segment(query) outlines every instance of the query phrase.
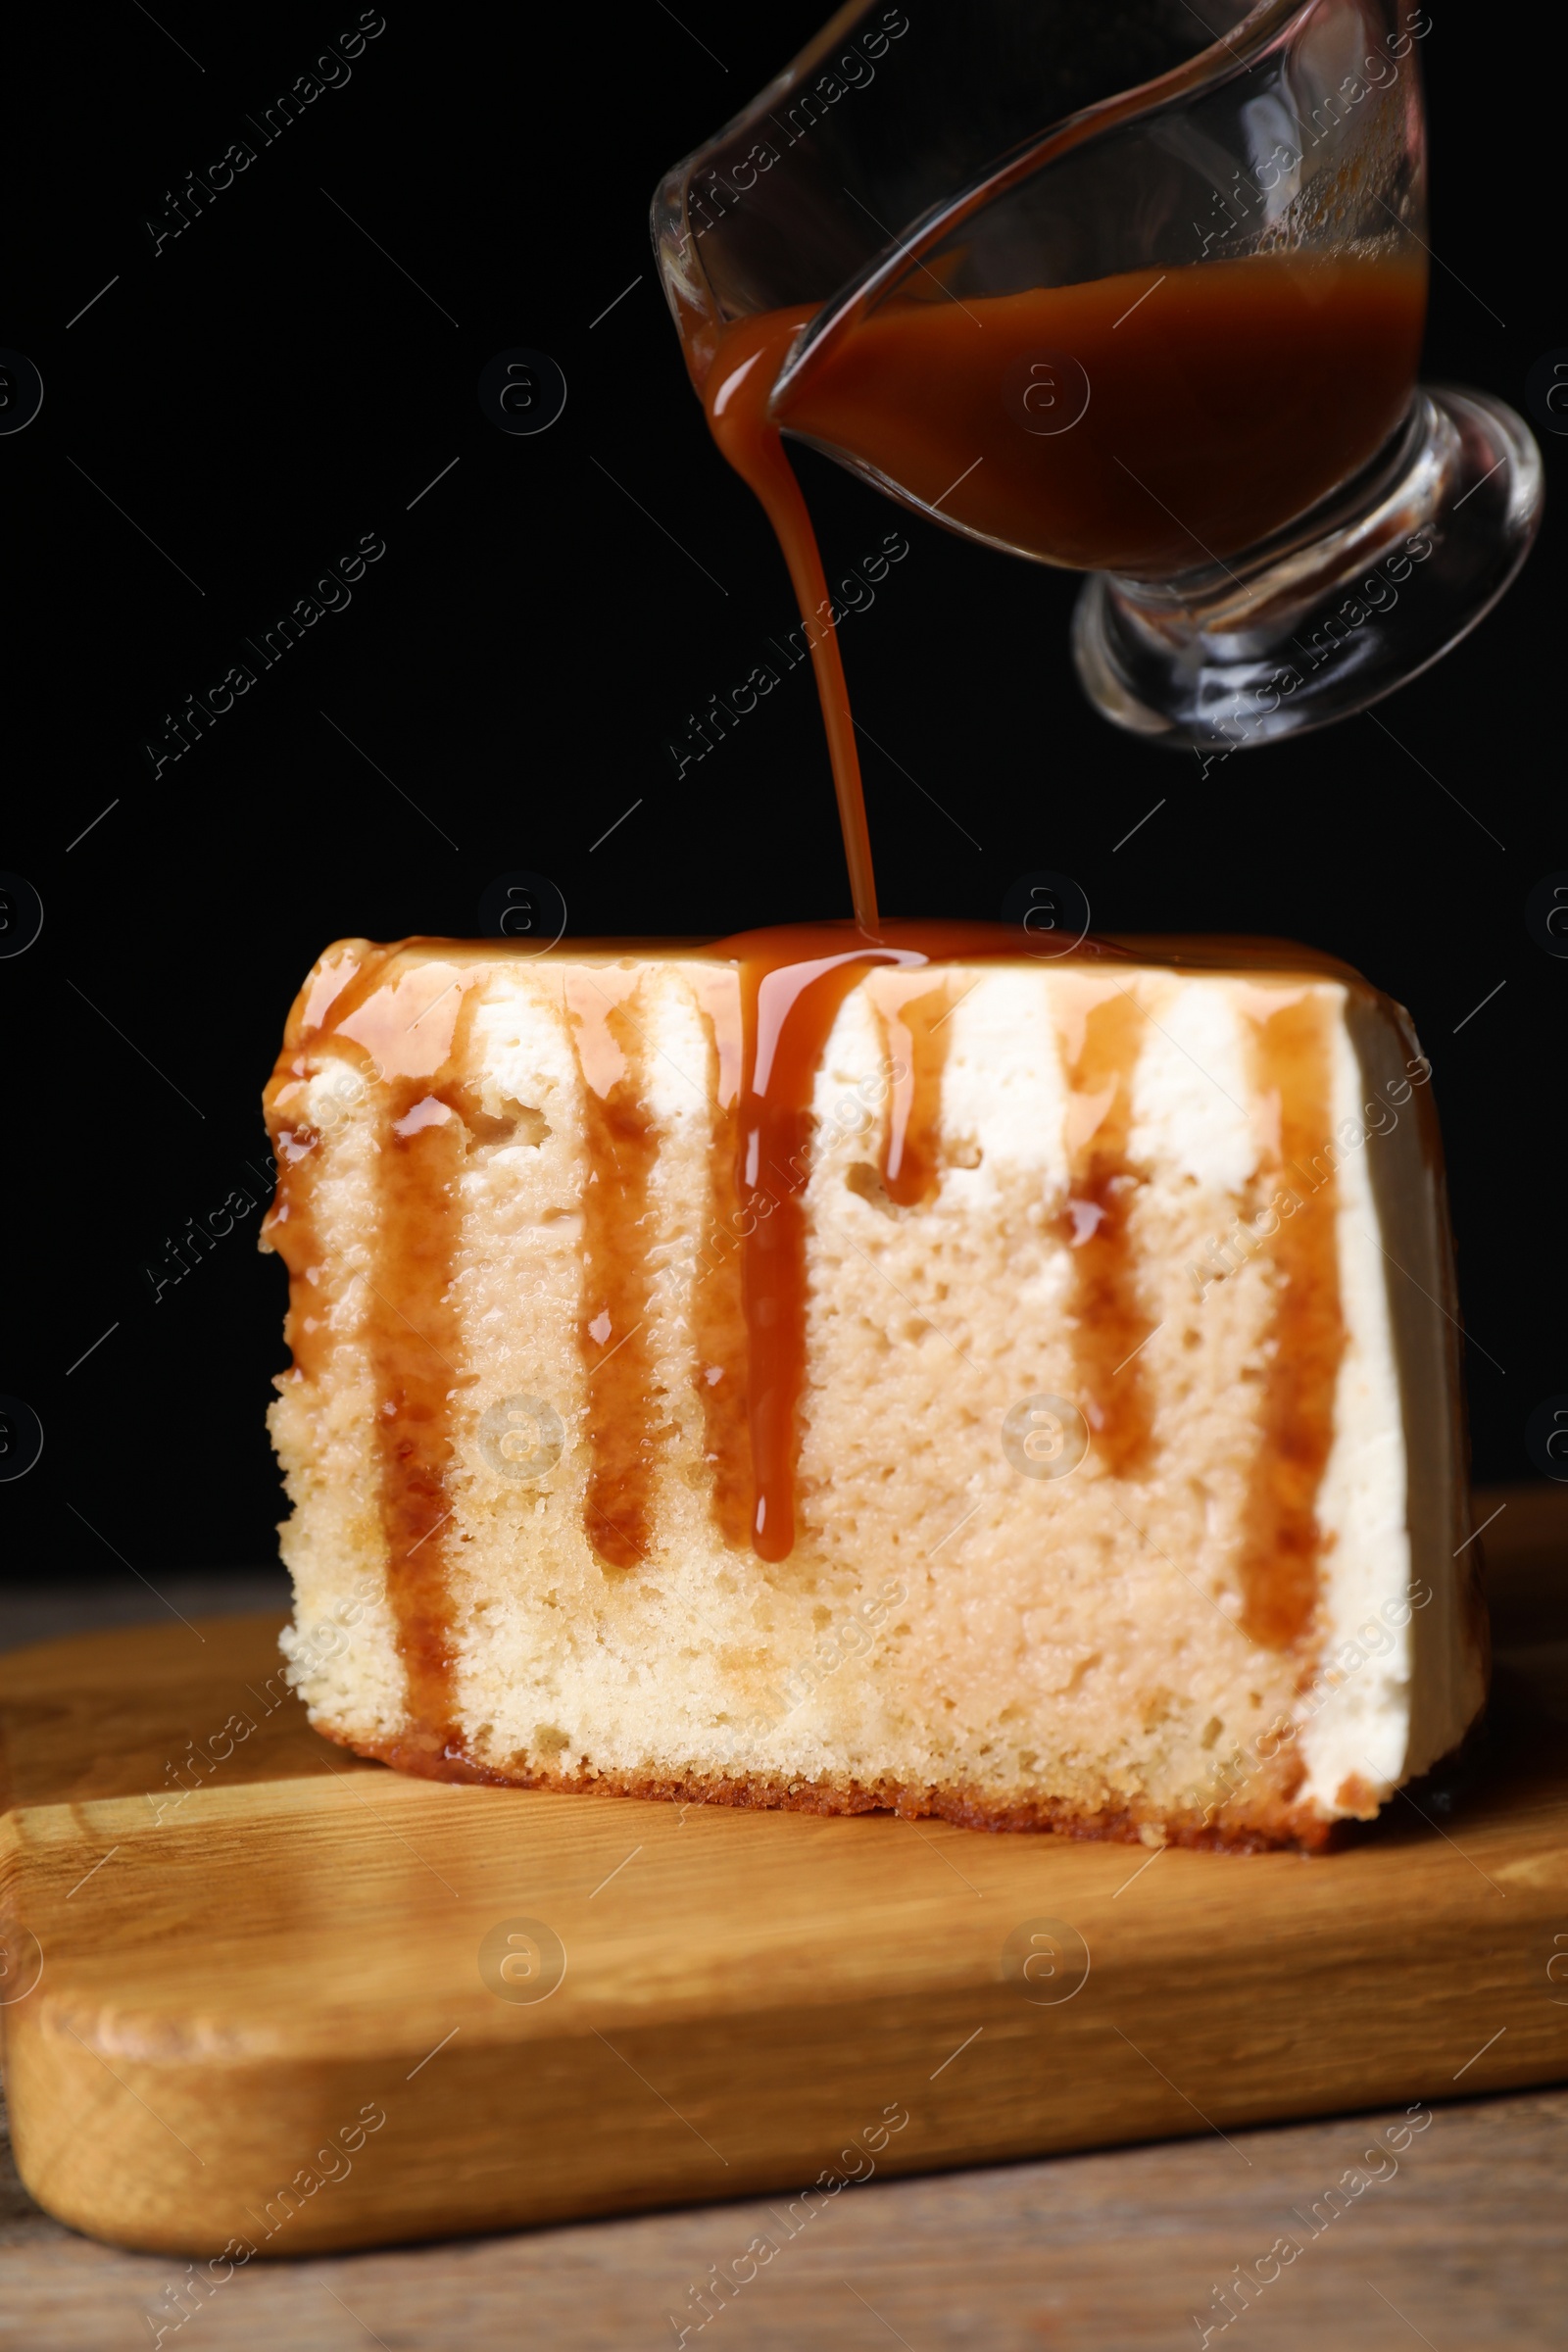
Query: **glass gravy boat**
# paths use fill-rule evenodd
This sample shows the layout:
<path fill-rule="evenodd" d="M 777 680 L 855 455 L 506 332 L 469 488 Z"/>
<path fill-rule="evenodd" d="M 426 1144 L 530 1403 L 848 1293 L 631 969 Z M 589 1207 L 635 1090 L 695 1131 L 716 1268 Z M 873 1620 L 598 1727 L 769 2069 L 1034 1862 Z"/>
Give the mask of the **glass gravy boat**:
<path fill-rule="evenodd" d="M 1541 514 L 1541 458 L 1523 421 L 1492 396 L 1416 384 L 1428 264 L 1419 46 L 1431 20 L 1394 0 L 1139 0 L 1092 13 L 1073 0 L 973 0 L 937 19 L 880 5 L 847 7 L 743 114 L 667 175 L 655 198 L 653 229 L 664 288 L 700 394 L 727 333 L 773 317 L 795 328 L 768 401 L 771 419 L 931 519 L 1013 553 L 1089 573 L 1076 608 L 1072 647 L 1085 691 L 1106 717 L 1152 740 L 1217 754 L 1331 722 L 1396 689 L 1465 634 L 1500 596 L 1527 554 Z"/>

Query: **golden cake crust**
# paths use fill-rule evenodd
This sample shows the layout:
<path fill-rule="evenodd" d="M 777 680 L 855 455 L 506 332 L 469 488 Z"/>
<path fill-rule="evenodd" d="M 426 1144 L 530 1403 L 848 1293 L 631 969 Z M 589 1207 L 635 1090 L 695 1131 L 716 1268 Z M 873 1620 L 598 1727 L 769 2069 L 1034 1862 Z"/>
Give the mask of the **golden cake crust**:
<path fill-rule="evenodd" d="M 808 1782 L 763 1773 L 639 1773 L 613 1770 L 568 1772 L 530 1763 L 502 1771 L 412 1734 L 371 1741 L 318 1721 L 314 1729 L 336 1743 L 411 1776 L 459 1784 L 628 1796 L 654 1801 L 716 1804 L 738 1809 L 791 1810 L 822 1816 L 888 1812 L 906 1820 L 935 1817 L 968 1829 L 1000 1833 L 1054 1834 L 1084 1840 L 1146 1844 L 1151 1842 L 1242 1853 L 1274 1850 L 1322 1851 L 1339 1825 L 1293 1799 L 1302 1774 L 1294 1766 L 1274 1792 L 1250 1789 L 1245 1818 L 1172 1819 L 1154 1807 L 1085 1809 L 1064 1798 L 1038 1796 L 1008 1803 L 969 1786 L 916 1787 L 886 1778 L 870 1785 L 844 1775 Z M 1145 1830 L 1158 1831 L 1157 1840 L 1146 1838 Z"/>

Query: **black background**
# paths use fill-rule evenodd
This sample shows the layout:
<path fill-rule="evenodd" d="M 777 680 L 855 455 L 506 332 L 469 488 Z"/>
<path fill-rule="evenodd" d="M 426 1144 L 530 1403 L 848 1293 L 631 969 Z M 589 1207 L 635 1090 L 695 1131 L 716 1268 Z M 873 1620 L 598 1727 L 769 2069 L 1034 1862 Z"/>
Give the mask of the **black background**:
<path fill-rule="evenodd" d="M 0 447 L 10 528 L 9 813 L 0 859 L 43 894 L 43 935 L 0 973 L 8 1044 L 5 1321 L 0 1389 L 29 1400 L 47 1431 L 39 1467 L 0 1493 L 10 1575 L 120 1574 L 76 1511 L 144 1573 L 270 1559 L 281 1498 L 261 1418 L 281 1357 L 284 1276 L 245 1221 L 157 1304 L 144 1269 L 263 1163 L 259 1100 L 293 991 L 334 936 L 473 933 L 485 885 L 511 867 L 555 877 L 576 933 L 712 933 L 849 908 L 819 719 L 801 671 L 680 782 L 667 746 L 794 621 L 787 580 L 760 513 L 710 446 L 654 273 L 645 220 L 660 172 L 720 124 L 815 27 L 819 3 L 770 8 L 416 14 L 394 0 L 351 75 L 267 147 L 247 124 L 359 11 L 206 13 L 167 0 L 156 24 L 134 6 L 74 15 L 9 77 L 13 270 L 0 339 L 35 360 L 47 389 L 38 420 Z M 842 638 L 859 718 L 982 845 L 979 851 L 884 759 L 866 756 L 883 907 L 994 917 L 1012 879 L 1040 866 L 1079 877 L 1100 929 L 1294 934 L 1349 959 L 1411 1007 L 1435 1068 L 1458 1230 L 1478 1474 L 1528 1477 L 1525 1419 L 1567 1381 L 1557 1104 L 1567 971 L 1527 935 L 1526 895 L 1568 858 L 1560 771 L 1562 528 L 1551 509 L 1523 580 L 1474 637 L 1376 714 L 1292 745 L 1199 767 L 1122 737 L 1089 712 L 1068 664 L 1074 579 L 948 537 L 807 454 L 799 459 L 833 578 L 900 526 L 912 550 Z M 1435 268 L 1425 373 L 1523 399 L 1527 370 L 1567 336 L 1546 194 L 1561 76 L 1530 28 L 1436 0 L 1427 40 Z M 157 778 L 142 746 L 368 532 L 387 543 L 352 597 Z M 552 353 L 570 387 L 561 421 L 537 438 L 504 437 L 478 410 L 479 369 L 513 345 Z M 238 137 L 258 160 L 155 257 L 145 220 Z"/>

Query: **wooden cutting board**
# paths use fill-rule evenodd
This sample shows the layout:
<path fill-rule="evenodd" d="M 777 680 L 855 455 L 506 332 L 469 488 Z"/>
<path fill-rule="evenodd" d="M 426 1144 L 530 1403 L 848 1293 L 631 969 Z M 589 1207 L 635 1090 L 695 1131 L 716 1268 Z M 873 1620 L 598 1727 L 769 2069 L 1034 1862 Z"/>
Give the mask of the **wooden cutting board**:
<path fill-rule="evenodd" d="M 358 1761 L 316 1738 L 282 1685 L 270 1617 L 76 1637 L 0 1660 L 8 1811 L 0 1828 L 0 2010 L 17 2158 L 33 2197 L 62 2220 L 116 2242 L 229 2263 L 774 2190 L 780 2230 L 799 2229 L 846 2180 L 1527 2084 L 1568 2075 L 1568 1642 L 1507 1653 L 1481 1776 L 1450 1812 L 1398 1799 L 1375 1830 L 1338 1855 L 1229 1856 L 983 1834 L 870 1815 L 849 1820 L 422 1784 Z M 1517 1552 L 1522 1591 L 1544 1575 L 1541 1527 Z"/>

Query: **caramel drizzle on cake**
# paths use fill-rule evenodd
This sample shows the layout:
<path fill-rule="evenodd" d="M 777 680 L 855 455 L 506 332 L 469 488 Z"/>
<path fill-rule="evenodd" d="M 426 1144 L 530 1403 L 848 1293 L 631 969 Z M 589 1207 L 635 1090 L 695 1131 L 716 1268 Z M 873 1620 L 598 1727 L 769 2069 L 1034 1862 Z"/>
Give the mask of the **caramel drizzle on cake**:
<path fill-rule="evenodd" d="M 483 975 L 441 960 L 415 963 L 382 979 L 392 955 L 371 950 L 351 963 L 326 1001 L 307 1000 L 296 1044 L 349 1064 L 373 1092 L 376 1108 L 375 1209 L 361 1331 L 375 1394 L 373 1437 L 378 1508 L 386 1553 L 386 1592 L 408 1687 L 404 1760 L 414 1767 L 462 1755 L 454 1728 L 452 1606 L 448 1532 L 453 1513 L 451 1399 L 465 1385 L 461 1315 L 451 1288 L 461 1224 L 459 1180 L 468 1145 L 464 1091 L 472 992 Z"/>
<path fill-rule="evenodd" d="M 795 1476 L 799 1446 L 798 1406 L 806 1369 L 806 1216 L 803 1194 L 810 1173 L 813 1124 L 810 1105 L 817 1069 L 840 1006 L 877 950 L 848 950 L 835 940 L 836 953 L 743 965 L 744 1069 L 739 1109 L 736 1188 L 741 1202 L 743 1242 L 742 1296 L 749 1340 L 748 1419 L 755 1500 L 751 1538 L 758 1556 L 776 1564 L 789 1556 L 795 1543 Z"/>
<path fill-rule="evenodd" d="M 462 1325 L 451 1292 L 459 1227 L 459 1182 L 468 1141 L 463 1115 L 429 1080 L 406 1076 L 389 1079 L 378 1167 L 374 1263 L 365 1333 L 376 1393 L 375 1442 L 379 1465 L 379 1508 L 387 1555 L 387 1588 L 407 1678 L 409 1713 L 416 1738 L 439 1751 L 453 1741 L 453 1651 L 446 1532 L 453 1513 L 451 1396 L 462 1381 Z"/>
<path fill-rule="evenodd" d="M 1086 1006 L 1062 1043 L 1069 1091 L 1065 1134 L 1069 1166 L 1068 1196 L 1057 1228 L 1070 1252 L 1071 1282 L 1067 1309 L 1078 1396 L 1092 1429 L 1094 1452 L 1113 1475 L 1128 1476 L 1147 1466 L 1152 1444 L 1152 1418 L 1144 1363 L 1139 1352 L 1154 1328 L 1140 1296 L 1139 1263 L 1129 1221 L 1140 1180 L 1128 1157 L 1133 1082 L 1148 1018 L 1129 991 L 1114 984 Z"/>
<path fill-rule="evenodd" d="M 778 1562 L 793 1548 L 799 1397 L 806 1364 L 806 1189 L 815 1160 L 814 1091 L 822 1057 L 840 1007 L 870 965 L 914 965 L 914 970 L 882 973 L 875 1004 L 889 1059 L 905 1073 L 893 1082 L 881 1143 L 881 1179 L 890 1200 L 911 1206 L 932 1197 L 940 1181 L 940 1086 L 950 1033 L 943 1025 L 953 1004 L 946 978 L 933 984 L 919 950 L 844 945 L 842 926 L 820 925 L 752 936 L 770 951 L 739 959 L 739 985 L 702 991 L 710 1054 L 711 1132 L 709 1209 L 694 1300 L 695 1355 L 714 1521 L 727 1542 Z"/>
<path fill-rule="evenodd" d="M 738 1183 L 738 1099 L 743 1052 L 740 991 L 734 974 L 716 967 L 699 980 L 698 996 L 708 1043 L 708 1099 L 710 1108 L 706 1223 L 694 1271 L 692 1317 L 695 1379 L 702 1419 L 705 1465 L 710 1474 L 710 1513 L 724 1543 L 739 1550 L 750 1544 L 756 1505 L 748 1417 L 749 1345 L 742 1285 L 742 1220 Z"/>
<path fill-rule="evenodd" d="M 881 977 L 874 993 L 890 1070 L 887 1113 L 882 1132 L 880 1175 L 885 1197 L 898 1206 L 920 1206 L 937 1196 L 942 1174 L 941 1100 L 943 1075 L 952 1035 L 950 1017 L 957 1004 L 945 978 L 933 986 L 923 974 L 898 974 Z"/>
<path fill-rule="evenodd" d="M 1333 1022 L 1323 999 L 1309 990 L 1290 997 L 1278 1010 L 1253 1020 L 1256 1085 L 1278 1107 L 1278 1134 L 1265 1159 L 1265 1178 L 1280 1223 L 1269 1245 L 1273 1293 L 1264 1389 L 1245 1514 L 1241 1563 L 1244 1631 L 1263 1645 L 1282 1650 L 1302 1643 L 1314 1627 L 1323 1539 L 1315 1505 L 1334 1439 L 1336 1391 L 1347 1339 L 1340 1284 L 1337 1225 L 1338 1190 L 1333 1171 Z"/>
<path fill-rule="evenodd" d="M 451 1286 L 461 1222 L 459 1181 L 469 1141 L 462 1102 L 473 983 L 479 978 L 442 963 L 421 964 L 336 1013 L 336 1032 L 359 1040 L 383 1077 L 373 1265 L 364 1333 L 376 1393 L 375 1437 L 389 1603 L 406 1677 L 410 1746 L 441 1756 L 462 1751 L 454 1727 L 452 1600 L 449 1577 L 453 1393 L 464 1384 L 462 1323 Z"/>
<path fill-rule="evenodd" d="M 564 992 L 581 1076 L 587 1173 L 583 1196 L 582 1284 L 578 1317 L 578 1346 L 585 1375 L 589 1462 L 583 1500 L 583 1532 L 601 1564 L 622 1570 L 647 1562 L 652 1536 L 657 1460 L 667 1425 L 648 1334 L 652 1281 L 649 1254 L 655 1232 L 651 1186 L 659 1134 L 645 1099 L 645 1041 L 627 1003 L 638 987 L 638 972 L 610 967 L 595 972 L 579 967 L 564 975 Z"/>

